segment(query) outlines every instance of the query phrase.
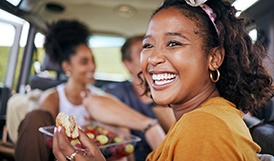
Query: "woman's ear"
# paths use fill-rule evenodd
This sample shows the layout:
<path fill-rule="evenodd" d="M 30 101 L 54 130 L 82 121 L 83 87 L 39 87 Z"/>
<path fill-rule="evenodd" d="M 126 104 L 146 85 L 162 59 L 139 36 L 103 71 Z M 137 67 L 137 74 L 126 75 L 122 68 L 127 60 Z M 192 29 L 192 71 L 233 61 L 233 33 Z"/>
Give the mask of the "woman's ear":
<path fill-rule="evenodd" d="M 209 56 L 209 69 L 212 71 L 214 71 L 220 67 L 223 62 L 225 54 L 225 52 L 223 48 L 213 48 L 210 53 Z"/>
<path fill-rule="evenodd" d="M 63 61 L 61 64 L 61 66 L 64 72 L 70 71 L 69 63 L 67 61 Z"/>
<path fill-rule="evenodd" d="M 125 66 L 131 74 L 133 72 L 130 72 L 134 69 L 131 69 L 135 67 L 136 69 L 136 67 L 132 65 L 132 62 L 128 60 L 124 60 L 123 62 Z"/>

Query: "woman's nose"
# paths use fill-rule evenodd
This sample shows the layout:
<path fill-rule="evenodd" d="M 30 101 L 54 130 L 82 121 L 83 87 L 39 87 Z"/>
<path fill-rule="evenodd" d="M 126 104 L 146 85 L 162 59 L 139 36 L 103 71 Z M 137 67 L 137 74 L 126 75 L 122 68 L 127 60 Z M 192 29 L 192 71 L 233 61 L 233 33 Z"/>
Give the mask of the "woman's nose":
<path fill-rule="evenodd" d="M 92 62 L 90 62 L 89 65 L 89 69 L 91 70 L 95 70 L 96 67 L 94 63 Z"/>
<path fill-rule="evenodd" d="M 163 51 L 159 50 L 154 50 L 151 55 L 150 55 L 148 59 L 148 63 L 149 63 L 154 66 L 159 65 L 157 64 L 161 64 L 165 62 L 165 57 Z"/>

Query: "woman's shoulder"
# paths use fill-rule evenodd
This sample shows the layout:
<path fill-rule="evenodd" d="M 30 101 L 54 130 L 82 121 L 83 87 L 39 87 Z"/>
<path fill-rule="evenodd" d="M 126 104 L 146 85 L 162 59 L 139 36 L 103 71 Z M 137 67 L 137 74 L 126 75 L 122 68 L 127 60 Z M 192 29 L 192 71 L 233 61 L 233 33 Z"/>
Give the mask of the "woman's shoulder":
<path fill-rule="evenodd" d="M 174 142 L 179 141 L 183 138 L 187 140 L 194 140 L 204 138 L 208 138 L 205 140 L 218 140 L 220 136 L 224 136 L 229 138 L 233 138 L 232 130 L 230 124 L 235 124 L 233 123 L 229 123 L 221 118 L 209 113 L 203 111 L 195 110 L 194 112 L 190 112 L 182 116 L 176 123 L 170 131 L 170 132 L 174 134 Z"/>
<path fill-rule="evenodd" d="M 45 91 L 44 91 L 41 97 L 40 102 L 42 108 L 51 108 L 58 107 L 59 103 L 59 95 L 57 90 L 55 89 L 57 88 L 51 88 L 53 89 L 49 89 Z"/>
<path fill-rule="evenodd" d="M 218 134 L 227 132 L 227 136 L 232 134 L 231 132 L 236 130 L 237 129 L 245 133 L 246 129 L 246 127 L 242 118 L 242 113 L 228 102 L 224 101 L 224 103 L 222 100 L 220 104 L 208 104 L 192 111 L 185 114 L 179 119 L 176 126 L 176 131 L 186 131 L 190 132 L 189 134 L 196 131 L 204 131 L 204 135 L 207 131 L 209 135 L 214 131 L 214 133 Z"/>
<path fill-rule="evenodd" d="M 183 124 L 187 123 L 188 124 L 196 124 L 195 126 L 199 125 L 204 126 L 214 125 L 215 127 L 216 125 L 223 126 L 227 126 L 234 123 L 236 124 L 236 122 L 242 121 L 242 112 L 238 110 L 235 106 L 227 101 L 223 101 L 217 102 L 207 103 L 196 109 L 183 115 L 181 119 L 180 118 L 180 122 L 184 122 Z"/>
<path fill-rule="evenodd" d="M 45 110 L 49 112 L 50 112 L 54 119 L 56 117 L 59 111 L 59 99 L 58 90 L 57 92 L 56 88 L 52 88 L 50 89 L 49 89 L 44 92 L 40 102 L 40 105 L 41 109 Z"/>
<path fill-rule="evenodd" d="M 238 109 L 236 107 L 233 103 L 221 97 L 214 97 L 203 103 L 197 109 L 192 111 L 186 114 L 197 115 L 203 115 L 199 117 L 213 117 L 217 118 L 221 120 L 234 119 L 242 119 L 242 112 Z"/>
<path fill-rule="evenodd" d="M 56 96 L 58 96 L 58 92 L 56 88 L 52 88 L 45 90 L 42 95 L 41 97 L 41 101 L 43 101 L 49 99 L 55 99 Z"/>
<path fill-rule="evenodd" d="M 213 124 L 215 125 L 220 124 L 225 124 L 225 122 L 222 117 L 219 117 L 219 116 L 209 112 L 205 110 L 195 109 L 197 110 L 192 111 L 188 113 L 184 114 L 178 122 L 178 124 L 182 124 L 184 127 L 184 125 L 192 127 L 208 127 Z"/>

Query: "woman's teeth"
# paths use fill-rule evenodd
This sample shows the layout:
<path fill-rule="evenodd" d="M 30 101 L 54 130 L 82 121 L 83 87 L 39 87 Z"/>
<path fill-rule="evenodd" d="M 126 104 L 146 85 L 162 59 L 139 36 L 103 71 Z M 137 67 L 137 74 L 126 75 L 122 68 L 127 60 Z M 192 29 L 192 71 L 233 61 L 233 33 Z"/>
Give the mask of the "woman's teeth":
<path fill-rule="evenodd" d="M 174 81 L 174 79 L 176 76 L 176 74 L 164 73 L 160 74 L 154 74 L 152 75 L 152 79 L 153 79 L 155 84 L 157 85 L 161 85 L 169 83 L 173 81 Z"/>
<path fill-rule="evenodd" d="M 85 75 L 87 76 L 85 77 L 89 78 L 93 78 L 93 73 L 89 73 Z"/>

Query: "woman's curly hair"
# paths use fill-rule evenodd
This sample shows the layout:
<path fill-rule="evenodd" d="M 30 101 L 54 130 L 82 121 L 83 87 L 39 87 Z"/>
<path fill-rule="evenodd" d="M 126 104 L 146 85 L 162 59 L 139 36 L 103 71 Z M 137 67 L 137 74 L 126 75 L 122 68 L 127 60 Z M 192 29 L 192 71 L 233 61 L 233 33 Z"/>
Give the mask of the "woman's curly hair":
<path fill-rule="evenodd" d="M 253 111 L 258 107 L 265 105 L 271 99 L 273 92 L 272 79 L 262 64 L 262 60 L 266 55 L 266 49 L 259 43 L 253 44 L 245 28 L 245 23 L 244 19 L 235 17 L 236 10 L 230 3 L 219 0 L 209 0 L 205 3 L 212 9 L 216 15 L 215 23 L 220 34 L 218 34 L 212 22 L 206 13 L 199 7 L 192 7 L 185 2 L 185 0 L 166 0 L 154 13 L 152 17 L 161 10 L 173 7 L 181 10 L 183 15 L 195 21 L 200 31 L 198 33 L 204 40 L 204 45 L 203 50 L 208 54 L 211 48 L 217 47 L 224 48 L 225 52 L 224 60 L 219 70 L 221 74 L 219 81 L 216 84 L 218 90 L 221 96 L 235 104 L 242 112 Z M 149 93 L 149 87 L 145 80 L 142 81 L 146 89 L 145 93 Z"/>
<path fill-rule="evenodd" d="M 63 61 L 69 61 L 71 55 L 75 54 L 75 51 L 77 47 L 81 44 L 88 44 L 88 39 L 91 35 L 91 33 L 88 27 L 84 24 L 78 21 L 74 20 L 59 20 L 59 21 L 51 23 L 48 27 L 48 31 L 46 32 L 44 46 L 46 52 L 49 56 L 50 60 L 54 63 L 58 63 L 60 66 Z"/>

